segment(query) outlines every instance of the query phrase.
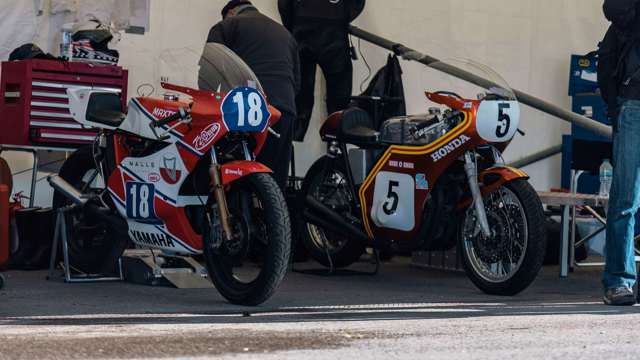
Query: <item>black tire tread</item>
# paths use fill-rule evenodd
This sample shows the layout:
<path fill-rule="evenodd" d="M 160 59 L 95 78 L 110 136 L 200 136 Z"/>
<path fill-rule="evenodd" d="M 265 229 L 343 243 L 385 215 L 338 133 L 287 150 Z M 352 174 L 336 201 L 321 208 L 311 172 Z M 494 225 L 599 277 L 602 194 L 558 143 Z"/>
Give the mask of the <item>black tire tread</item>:
<path fill-rule="evenodd" d="M 219 276 L 215 260 L 208 251 L 209 248 L 205 242 L 205 257 L 212 282 L 221 295 L 234 304 L 246 306 L 257 306 L 263 303 L 271 297 L 283 280 L 288 269 L 291 246 L 291 225 L 287 205 L 281 190 L 273 178 L 267 174 L 260 173 L 248 175 L 240 181 L 251 181 L 256 188 L 262 193 L 262 201 L 270 203 L 270 210 L 265 213 L 265 221 L 274 225 L 268 230 L 272 236 L 272 243 L 268 252 L 271 257 L 271 269 L 264 269 L 265 275 L 261 277 L 248 293 L 238 294 L 228 290 L 224 282 L 224 276 Z"/>

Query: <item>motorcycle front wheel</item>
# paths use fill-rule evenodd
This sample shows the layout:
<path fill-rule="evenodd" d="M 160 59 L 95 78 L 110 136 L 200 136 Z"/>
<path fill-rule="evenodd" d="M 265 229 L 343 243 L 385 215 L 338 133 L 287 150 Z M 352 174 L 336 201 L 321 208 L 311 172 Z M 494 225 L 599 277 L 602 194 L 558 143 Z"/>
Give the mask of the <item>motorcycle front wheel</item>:
<path fill-rule="evenodd" d="M 256 307 L 271 297 L 285 276 L 288 267 L 291 244 L 291 228 L 289 216 L 284 197 L 276 182 L 267 174 L 252 174 L 234 182 L 227 196 L 232 231 L 234 235 L 232 240 L 225 240 L 216 203 L 212 203 L 208 222 L 209 226 L 204 235 L 204 256 L 209 274 L 214 285 L 221 295 L 233 304 Z"/>
<path fill-rule="evenodd" d="M 505 184 L 483 199 L 492 236 L 487 238 L 483 235 L 473 205 L 465 212 L 459 228 L 458 250 L 462 252 L 463 264 L 467 275 L 476 286 L 485 293 L 493 295 L 510 296 L 516 295 L 528 287 L 536 278 L 542 266 L 545 255 L 546 247 L 545 219 L 542 204 L 536 192 L 528 182 L 523 180 L 517 180 Z"/>

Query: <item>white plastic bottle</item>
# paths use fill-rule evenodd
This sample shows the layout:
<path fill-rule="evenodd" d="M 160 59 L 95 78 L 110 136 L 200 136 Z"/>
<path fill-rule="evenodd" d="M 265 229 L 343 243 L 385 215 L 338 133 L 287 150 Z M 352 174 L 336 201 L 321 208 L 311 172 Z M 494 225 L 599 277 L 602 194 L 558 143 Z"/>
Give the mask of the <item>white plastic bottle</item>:
<path fill-rule="evenodd" d="M 609 159 L 605 159 L 601 165 L 599 170 L 600 184 L 600 189 L 599 194 L 604 197 L 608 197 L 609 195 L 612 182 L 613 171 L 613 167 L 611 164 Z"/>
<path fill-rule="evenodd" d="M 72 36 L 74 23 L 68 23 L 63 25 L 62 30 L 62 39 L 60 49 L 60 57 L 72 62 L 73 57 L 73 51 Z"/>

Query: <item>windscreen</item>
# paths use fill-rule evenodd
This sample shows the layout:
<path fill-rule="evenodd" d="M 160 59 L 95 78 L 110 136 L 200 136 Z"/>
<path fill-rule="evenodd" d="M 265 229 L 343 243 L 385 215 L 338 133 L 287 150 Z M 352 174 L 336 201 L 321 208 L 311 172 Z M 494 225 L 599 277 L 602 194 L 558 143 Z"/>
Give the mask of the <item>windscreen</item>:
<path fill-rule="evenodd" d="M 421 77 L 422 87 L 428 91 L 445 91 L 453 93 L 465 99 L 474 99 L 489 96 L 497 97 L 503 100 L 517 100 L 515 94 L 508 84 L 498 73 L 487 66 L 470 60 L 462 59 L 452 59 L 438 62 L 433 64 L 428 68 L 424 69 Z M 464 80 L 446 73 L 450 70 L 469 78 Z"/>
<path fill-rule="evenodd" d="M 256 76 L 246 63 L 232 51 L 223 45 L 216 43 L 208 43 L 205 46 L 199 62 L 198 85 L 200 89 L 215 92 L 228 92 L 239 87 L 249 87 L 264 92 Z"/>

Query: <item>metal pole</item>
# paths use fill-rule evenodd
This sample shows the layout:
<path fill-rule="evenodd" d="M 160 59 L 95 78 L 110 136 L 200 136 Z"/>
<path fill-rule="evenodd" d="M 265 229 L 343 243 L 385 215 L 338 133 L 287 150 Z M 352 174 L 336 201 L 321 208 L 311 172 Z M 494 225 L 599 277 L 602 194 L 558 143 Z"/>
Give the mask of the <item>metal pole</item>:
<path fill-rule="evenodd" d="M 419 62 L 425 65 L 484 88 L 489 88 L 497 85 L 491 81 L 483 78 L 451 65 L 439 61 L 440 60 L 379 36 L 351 25 L 349 29 L 352 35 L 391 51 L 403 57 L 404 59 Z M 569 111 L 538 98 L 518 90 L 513 89 L 519 101 L 533 108 L 553 116 L 577 125 L 599 135 L 609 138 L 613 135 L 610 127 L 581 115 Z"/>
<path fill-rule="evenodd" d="M 562 152 L 562 145 L 558 145 L 553 147 L 536 153 L 522 158 L 513 162 L 508 165 L 517 168 L 521 168 L 535 163 L 556 155 Z"/>

